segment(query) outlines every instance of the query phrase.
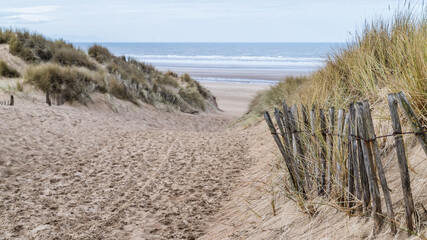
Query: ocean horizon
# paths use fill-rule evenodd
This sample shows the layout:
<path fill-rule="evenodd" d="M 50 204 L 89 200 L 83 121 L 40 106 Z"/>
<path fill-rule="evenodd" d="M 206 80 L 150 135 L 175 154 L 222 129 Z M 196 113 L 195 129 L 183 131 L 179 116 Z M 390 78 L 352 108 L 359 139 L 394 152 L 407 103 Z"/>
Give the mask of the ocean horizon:
<path fill-rule="evenodd" d="M 161 71 L 165 72 L 170 70 L 180 75 L 187 73 L 195 79 L 201 82 L 218 82 L 241 83 L 274 84 L 287 76 L 294 75 L 307 75 L 322 67 L 327 56 L 346 44 L 338 42 L 309 43 L 299 42 L 287 43 L 265 42 L 243 43 L 233 42 L 214 43 L 204 42 L 165 42 L 161 43 L 153 42 L 102 42 L 97 44 L 106 47 L 116 56 L 125 56 L 152 65 Z M 77 42 L 73 45 L 86 51 L 95 43 L 83 42 Z"/>

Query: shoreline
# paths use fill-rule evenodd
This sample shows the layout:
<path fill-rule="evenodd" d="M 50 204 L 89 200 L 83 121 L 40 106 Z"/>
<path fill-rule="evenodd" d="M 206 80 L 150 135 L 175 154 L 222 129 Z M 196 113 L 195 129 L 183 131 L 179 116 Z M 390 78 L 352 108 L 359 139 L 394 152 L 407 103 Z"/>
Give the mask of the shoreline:
<path fill-rule="evenodd" d="M 202 86 L 206 87 L 216 98 L 219 107 L 225 114 L 236 117 L 243 115 L 247 112 L 251 102 L 258 93 L 258 92 L 263 91 L 268 89 L 273 85 L 264 84 L 242 83 L 215 82 L 200 82 Z"/>

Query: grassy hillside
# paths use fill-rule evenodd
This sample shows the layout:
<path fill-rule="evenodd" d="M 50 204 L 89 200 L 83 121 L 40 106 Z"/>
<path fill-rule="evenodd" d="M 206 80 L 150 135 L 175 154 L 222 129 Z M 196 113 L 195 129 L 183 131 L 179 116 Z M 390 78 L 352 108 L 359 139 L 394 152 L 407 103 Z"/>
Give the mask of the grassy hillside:
<path fill-rule="evenodd" d="M 108 49 L 98 45 L 94 45 L 89 49 L 87 55 L 82 49 L 76 49 L 73 45 L 62 40 L 49 40 L 40 35 L 26 31 L 4 30 L 0 29 L 0 43 L 9 44 L 10 53 L 21 58 L 32 66 L 23 74 L 27 82 L 36 86 L 44 92 L 59 93 L 64 95 L 66 101 L 78 101 L 84 103 L 91 102 L 91 93 L 98 92 L 109 94 L 123 100 L 130 101 L 138 105 L 142 102 L 151 104 L 159 108 L 168 110 L 177 109 L 184 112 L 192 113 L 217 109 L 216 102 L 214 96 L 197 82 L 187 75 L 179 76 L 174 72 L 163 73 L 157 70 L 152 66 L 123 56 L 117 57 L 110 53 Z M 5 65 L 0 65 L 7 75 L 11 70 Z"/>
<path fill-rule="evenodd" d="M 381 19 L 365 25 L 364 30 L 356 35 L 352 42 L 348 44 L 345 48 L 339 49 L 327 59 L 324 67 L 309 76 L 299 77 L 288 77 L 268 91 L 259 94 L 252 103 L 249 113 L 245 116 L 243 120 L 252 121 L 259 118 L 263 111 L 279 106 L 284 98 L 291 104 L 313 104 L 346 108 L 350 102 L 358 101 L 366 98 L 374 102 L 384 98 L 386 93 L 403 91 L 415 105 L 417 113 L 427 123 L 427 21 L 425 13 L 420 15 L 413 15 L 410 11 L 405 13 L 398 13 L 389 21 Z"/>

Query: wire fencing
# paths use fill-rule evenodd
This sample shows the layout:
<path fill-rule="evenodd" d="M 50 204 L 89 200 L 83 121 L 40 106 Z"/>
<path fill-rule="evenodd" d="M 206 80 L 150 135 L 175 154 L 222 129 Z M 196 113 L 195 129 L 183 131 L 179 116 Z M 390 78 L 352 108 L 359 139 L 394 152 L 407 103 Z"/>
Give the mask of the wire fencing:
<path fill-rule="evenodd" d="M 403 92 L 395 94 L 389 94 L 387 99 L 391 117 L 393 132 L 385 135 L 376 136 L 368 100 L 350 104 L 347 112 L 343 109 L 338 109 L 336 118 L 334 106 L 328 109 L 328 115 L 324 109 L 317 109 L 314 105 L 310 111 L 303 104 L 300 112 L 296 105 L 291 108 L 283 101 L 282 111 L 276 108 L 274 112 L 275 125 L 268 112 L 263 113 L 265 120 L 278 147 L 289 175 L 289 183 L 297 198 L 303 202 L 318 197 L 323 197 L 338 203 L 343 210 L 353 213 L 371 214 L 374 219 L 374 231 L 377 232 L 385 221 L 389 223 L 392 234 L 396 233 L 396 220 L 389 189 L 378 145 L 377 139 L 393 137 L 395 141 L 395 145 L 403 193 L 403 200 L 405 208 L 405 228 L 409 233 L 414 234 L 414 225 L 418 220 L 412 195 L 410 178 L 403 139 L 403 135 L 415 135 L 427 156 L 427 130 L 419 121 Z M 398 104 L 410 122 L 413 131 L 402 131 L 398 110 Z M 386 205 L 386 215 L 382 210 L 382 199 Z M 383 200 L 381 197 L 380 188 L 382 192 Z"/>

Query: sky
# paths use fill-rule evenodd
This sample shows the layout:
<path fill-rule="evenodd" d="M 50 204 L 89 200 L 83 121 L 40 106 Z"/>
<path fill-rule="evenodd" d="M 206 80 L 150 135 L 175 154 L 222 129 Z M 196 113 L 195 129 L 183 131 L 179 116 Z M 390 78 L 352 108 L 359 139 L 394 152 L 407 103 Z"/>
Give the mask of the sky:
<path fill-rule="evenodd" d="M 60 38 L 72 42 L 344 42 L 350 40 L 350 34 L 361 27 L 365 21 L 381 16 L 386 18 L 391 16 L 398 7 L 403 5 L 403 1 L 395 0 L 361 0 L 357 1 L 343 0 L 227 0 L 127 0 L 120 1 L 106 0 L 0 0 L 0 26 L 24 29 L 37 32 L 54 39 Z"/>

